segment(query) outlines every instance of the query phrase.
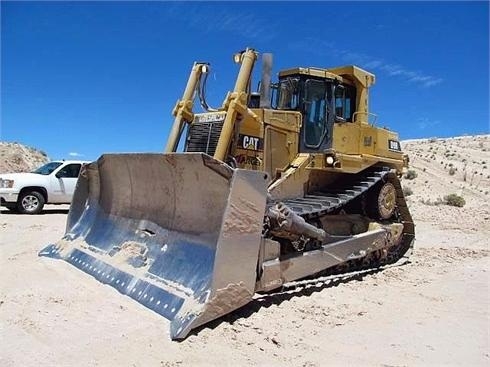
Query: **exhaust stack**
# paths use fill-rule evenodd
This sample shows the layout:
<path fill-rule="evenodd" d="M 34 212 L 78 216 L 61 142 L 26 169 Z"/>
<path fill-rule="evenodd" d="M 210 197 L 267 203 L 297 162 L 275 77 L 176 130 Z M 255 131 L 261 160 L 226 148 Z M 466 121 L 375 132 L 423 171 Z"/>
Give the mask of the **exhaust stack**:
<path fill-rule="evenodd" d="M 260 88 L 260 108 L 271 108 L 271 102 L 270 89 L 272 73 L 273 55 L 272 53 L 263 53 L 262 56 L 262 72 Z"/>

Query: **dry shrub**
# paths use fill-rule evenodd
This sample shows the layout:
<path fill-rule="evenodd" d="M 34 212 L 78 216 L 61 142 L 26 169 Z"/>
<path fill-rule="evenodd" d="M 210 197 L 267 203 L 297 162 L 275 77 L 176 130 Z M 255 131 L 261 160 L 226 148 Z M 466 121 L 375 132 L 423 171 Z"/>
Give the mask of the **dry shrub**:
<path fill-rule="evenodd" d="M 453 193 L 453 194 L 446 195 L 444 198 L 444 203 L 450 206 L 463 207 L 466 203 L 464 198 L 463 197 Z"/>
<path fill-rule="evenodd" d="M 409 187 L 408 186 L 404 186 L 402 190 L 403 190 L 403 193 L 405 197 L 407 197 L 413 194 L 413 190 Z"/>
<path fill-rule="evenodd" d="M 409 179 L 407 180 L 412 180 L 416 178 L 418 175 L 416 171 L 412 170 L 408 170 L 405 175 L 404 178 Z"/>

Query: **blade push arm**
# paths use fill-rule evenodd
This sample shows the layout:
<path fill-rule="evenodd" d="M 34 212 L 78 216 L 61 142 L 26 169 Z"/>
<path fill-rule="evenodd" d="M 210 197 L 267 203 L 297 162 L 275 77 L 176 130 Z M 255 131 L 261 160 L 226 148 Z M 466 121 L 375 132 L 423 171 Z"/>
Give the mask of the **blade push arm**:
<path fill-rule="evenodd" d="M 207 72 L 208 64 L 202 63 L 194 63 L 183 95 L 181 100 L 178 101 L 173 111 L 175 117 L 171 131 L 169 135 L 165 152 L 170 153 L 176 151 L 178 146 L 185 122 L 189 123 L 193 121 L 194 115 L 192 111 L 194 97 L 202 74 Z"/>
<path fill-rule="evenodd" d="M 227 111 L 226 116 L 221 133 L 219 138 L 214 156 L 214 158 L 221 161 L 225 161 L 227 157 L 228 151 L 234 131 L 236 118 L 238 113 L 244 114 L 248 113 L 247 103 L 248 95 L 248 88 L 254 64 L 258 57 L 258 54 L 253 49 L 246 49 L 240 56 L 240 60 L 241 64 L 233 92 L 226 97 L 223 107 Z"/>
<path fill-rule="evenodd" d="M 248 114 L 253 113 L 247 108 L 248 92 L 252 72 L 254 64 L 258 57 L 257 52 L 251 49 L 247 49 L 239 54 L 240 67 L 233 91 L 227 95 L 220 111 L 226 111 L 226 116 L 220 136 L 217 145 L 214 158 L 222 161 L 226 160 L 228 152 L 235 128 L 235 123 L 238 114 Z M 191 71 L 182 99 L 178 101 L 173 111 L 175 118 L 168 140 L 165 152 L 170 153 L 176 151 L 182 134 L 185 123 L 190 123 L 194 120 L 193 105 L 193 101 L 200 84 L 201 76 L 208 72 L 208 64 L 202 63 L 195 63 Z"/>

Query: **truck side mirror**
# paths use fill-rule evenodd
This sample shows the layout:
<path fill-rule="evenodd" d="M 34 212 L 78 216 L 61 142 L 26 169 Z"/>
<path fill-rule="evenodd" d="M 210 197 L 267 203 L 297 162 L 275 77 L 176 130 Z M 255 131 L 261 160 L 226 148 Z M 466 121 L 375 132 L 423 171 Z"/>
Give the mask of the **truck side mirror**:
<path fill-rule="evenodd" d="M 59 179 L 65 177 L 66 177 L 67 172 L 66 172 L 65 168 L 63 168 L 59 170 L 55 175 L 55 177 Z"/>

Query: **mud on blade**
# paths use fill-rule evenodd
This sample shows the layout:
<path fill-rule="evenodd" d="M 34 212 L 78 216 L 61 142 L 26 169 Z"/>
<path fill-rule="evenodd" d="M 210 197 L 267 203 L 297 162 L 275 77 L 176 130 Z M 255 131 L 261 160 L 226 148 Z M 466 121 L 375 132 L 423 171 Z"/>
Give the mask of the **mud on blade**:
<path fill-rule="evenodd" d="M 183 338 L 194 328 L 238 308 L 250 301 L 254 292 L 257 262 L 267 193 L 265 173 L 238 169 L 234 170 L 204 154 L 185 153 L 181 154 L 126 154 L 104 155 L 86 167 L 79 179 L 68 218 L 65 237 L 57 243 L 47 246 L 39 255 L 63 259 L 104 283 L 108 284 L 170 320 L 172 338 Z"/>

